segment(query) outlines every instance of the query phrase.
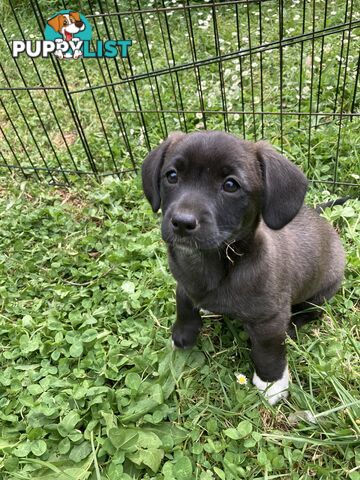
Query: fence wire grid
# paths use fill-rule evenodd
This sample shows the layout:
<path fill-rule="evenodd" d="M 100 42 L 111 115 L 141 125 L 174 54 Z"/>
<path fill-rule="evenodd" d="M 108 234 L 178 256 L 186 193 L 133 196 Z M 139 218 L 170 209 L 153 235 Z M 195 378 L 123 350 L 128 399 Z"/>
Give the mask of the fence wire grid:
<path fill-rule="evenodd" d="M 246 0 L 211 1 L 119 0 L 30 1 L 9 0 L 1 7 L 0 43 L 0 169 L 3 173 L 16 171 L 26 178 L 30 176 L 56 184 L 69 184 L 86 175 L 101 177 L 136 172 L 147 152 L 174 130 L 191 131 L 205 129 L 227 130 L 249 140 L 267 139 L 303 168 L 311 180 L 334 188 L 351 189 L 359 185 L 359 146 L 360 142 L 358 89 L 360 64 L 359 44 L 360 4 L 354 0 Z M 12 40 L 42 40 L 47 19 L 61 9 L 69 9 L 83 13 L 93 26 L 93 43 L 98 39 L 132 39 L 128 58 L 60 60 L 53 55 L 48 58 L 11 57 Z"/>

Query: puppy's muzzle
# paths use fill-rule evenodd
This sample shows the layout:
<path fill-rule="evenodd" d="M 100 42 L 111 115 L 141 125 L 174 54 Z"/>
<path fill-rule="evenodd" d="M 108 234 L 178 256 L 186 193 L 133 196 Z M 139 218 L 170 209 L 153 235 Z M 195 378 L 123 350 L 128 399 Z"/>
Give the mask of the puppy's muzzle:
<path fill-rule="evenodd" d="M 182 237 L 186 236 L 190 236 L 194 234 L 197 230 L 199 226 L 199 223 L 197 219 L 193 214 L 186 212 L 177 212 L 172 216 L 171 221 L 172 227 L 174 234 Z"/>

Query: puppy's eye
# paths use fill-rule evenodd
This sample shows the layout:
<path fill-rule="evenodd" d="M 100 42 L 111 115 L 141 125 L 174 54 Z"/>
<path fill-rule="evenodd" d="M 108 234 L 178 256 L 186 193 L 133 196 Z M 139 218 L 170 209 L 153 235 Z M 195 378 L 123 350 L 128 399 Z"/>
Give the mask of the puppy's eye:
<path fill-rule="evenodd" d="M 240 188 L 238 183 L 233 179 L 232 178 L 228 178 L 224 183 L 223 186 L 223 190 L 229 193 L 233 193 L 235 192 Z"/>
<path fill-rule="evenodd" d="M 171 170 L 165 174 L 169 183 L 173 184 L 177 183 L 178 179 L 178 176 L 176 171 L 175 170 Z"/>
<path fill-rule="evenodd" d="M 63 24 L 66 26 L 67 24 L 68 26 L 68 23 L 66 19 Z"/>

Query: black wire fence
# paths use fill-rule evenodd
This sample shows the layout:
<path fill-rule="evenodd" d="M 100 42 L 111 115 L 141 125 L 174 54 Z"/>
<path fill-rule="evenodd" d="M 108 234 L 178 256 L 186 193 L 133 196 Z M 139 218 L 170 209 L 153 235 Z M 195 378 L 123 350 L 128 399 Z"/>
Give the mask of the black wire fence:
<path fill-rule="evenodd" d="M 120 175 L 137 170 L 147 152 L 174 130 L 222 129 L 251 140 L 267 139 L 303 167 L 312 181 L 349 189 L 359 185 L 359 148 L 360 142 L 358 89 L 360 64 L 360 9 L 355 0 L 230 0 L 226 1 L 106 0 L 75 0 L 71 2 L 52 0 L 8 1 L 2 6 L 0 28 L 0 172 L 18 172 L 26 178 L 32 176 L 55 184 L 72 183 L 80 176 L 91 175 L 99 179 L 106 175 Z M 60 59 L 55 56 L 34 58 L 24 55 L 12 58 L 12 41 L 42 39 L 47 20 L 61 9 L 71 9 L 85 15 L 93 28 L 92 45 L 99 39 L 133 40 L 127 57 Z"/>

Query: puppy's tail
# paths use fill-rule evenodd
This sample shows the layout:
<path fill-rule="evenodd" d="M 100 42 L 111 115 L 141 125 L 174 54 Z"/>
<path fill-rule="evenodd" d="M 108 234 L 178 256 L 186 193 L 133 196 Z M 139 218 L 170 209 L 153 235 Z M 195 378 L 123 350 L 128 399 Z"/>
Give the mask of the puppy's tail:
<path fill-rule="evenodd" d="M 331 208 L 336 205 L 342 205 L 348 200 L 352 197 L 350 196 L 346 196 L 335 200 L 333 200 L 319 204 L 315 207 L 315 209 L 318 213 L 322 213 L 325 209 L 326 208 Z"/>

